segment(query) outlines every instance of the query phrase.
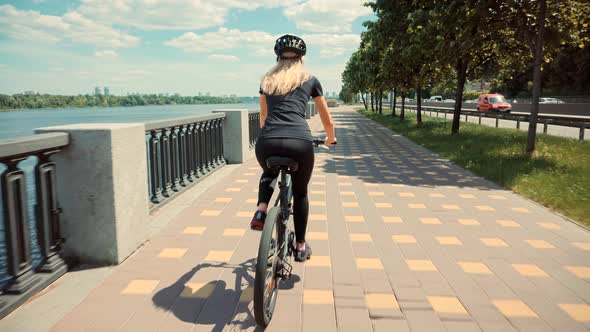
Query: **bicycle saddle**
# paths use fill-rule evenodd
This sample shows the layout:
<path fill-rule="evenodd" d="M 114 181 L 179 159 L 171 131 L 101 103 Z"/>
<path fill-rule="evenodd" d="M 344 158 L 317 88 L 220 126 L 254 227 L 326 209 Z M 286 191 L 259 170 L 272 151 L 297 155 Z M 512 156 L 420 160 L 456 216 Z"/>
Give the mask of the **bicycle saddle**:
<path fill-rule="evenodd" d="M 293 172 L 297 171 L 298 167 L 298 163 L 294 160 L 290 158 L 284 157 L 274 156 L 270 157 L 266 159 L 266 164 L 269 169 L 273 169 L 285 167 L 291 172 Z"/>

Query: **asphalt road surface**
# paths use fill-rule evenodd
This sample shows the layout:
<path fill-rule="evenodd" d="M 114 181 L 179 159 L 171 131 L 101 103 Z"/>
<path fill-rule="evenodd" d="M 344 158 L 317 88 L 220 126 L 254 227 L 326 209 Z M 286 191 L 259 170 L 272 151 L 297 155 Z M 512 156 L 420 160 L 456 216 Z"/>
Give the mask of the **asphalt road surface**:
<path fill-rule="evenodd" d="M 569 104 L 540 104 L 540 114 L 550 115 L 573 116 L 585 116 L 590 117 L 590 103 L 581 104 L 583 103 Z M 524 104 L 511 103 L 513 112 L 526 114 L 530 113 L 531 104 Z M 454 103 L 433 102 L 423 102 L 422 106 L 443 107 L 454 108 Z M 477 104 L 473 103 L 463 103 L 461 108 L 476 111 Z M 409 105 L 416 105 L 416 102 L 406 103 Z"/>

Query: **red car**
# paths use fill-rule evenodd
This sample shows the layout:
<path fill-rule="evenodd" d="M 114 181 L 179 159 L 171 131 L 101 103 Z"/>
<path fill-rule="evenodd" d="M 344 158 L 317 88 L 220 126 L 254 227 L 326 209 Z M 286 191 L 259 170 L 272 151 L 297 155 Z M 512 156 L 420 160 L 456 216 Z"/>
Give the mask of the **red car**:
<path fill-rule="evenodd" d="M 489 111 L 498 112 L 502 112 L 511 113 L 511 104 L 507 102 L 503 95 L 497 94 L 483 94 L 479 96 L 477 104 L 477 110 L 483 112 L 491 112 Z"/>

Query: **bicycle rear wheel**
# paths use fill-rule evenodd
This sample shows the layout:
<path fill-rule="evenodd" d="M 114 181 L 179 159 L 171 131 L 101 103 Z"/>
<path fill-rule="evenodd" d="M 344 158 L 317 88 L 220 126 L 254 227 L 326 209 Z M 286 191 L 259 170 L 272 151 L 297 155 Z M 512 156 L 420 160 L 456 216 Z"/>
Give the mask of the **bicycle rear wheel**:
<path fill-rule="evenodd" d="M 273 314 L 276 303 L 279 280 L 277 270 L 280 258 L 279 250 L 281 239 L 279 238 L 278 225 L 280 222 L 280 210 L 277 206 L 269 209 L 261 236 L 258 253 L 254 286 L 254 313 L 255 319 L 258 325 L 265 327 L 269 324 Z"/>

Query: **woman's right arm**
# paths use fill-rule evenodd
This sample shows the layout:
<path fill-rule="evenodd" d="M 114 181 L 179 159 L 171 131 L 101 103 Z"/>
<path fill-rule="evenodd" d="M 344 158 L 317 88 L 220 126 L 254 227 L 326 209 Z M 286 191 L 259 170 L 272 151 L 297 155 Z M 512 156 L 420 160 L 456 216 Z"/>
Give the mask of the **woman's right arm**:
<path fill-rule="evenodd" d="M 325 144 L 329 146 L 330 145 L 336 142 L 336 140 L 333 120 L 329 111 L 325 98 L 323 96 L 319 96 L 314 98 L 315 105 L 319 114 L 324 128 L 326 133 L 326 137 Z"/>
<path fill-rule="evenodd" d="M 267 117 L 268 112 L 267 108 L 266 97 L 264 94 L 260 94 L 260 120 L 259 118 L 260 123 L 260 127 L 261 129 L 264 125 L 265 121 Z"/>

